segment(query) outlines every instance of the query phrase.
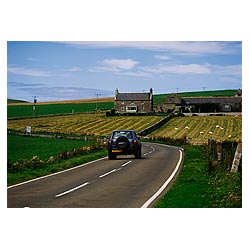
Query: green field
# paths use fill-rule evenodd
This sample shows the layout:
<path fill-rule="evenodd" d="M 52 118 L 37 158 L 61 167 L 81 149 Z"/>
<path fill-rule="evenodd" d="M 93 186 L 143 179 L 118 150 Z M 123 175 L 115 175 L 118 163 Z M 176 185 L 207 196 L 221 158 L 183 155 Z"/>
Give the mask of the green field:
<path fill-rule="evenodd" d="M 7 138 L 7 157 L 8 161 L 13 162 L 25 159 L 30 159 L 35 156 L 39 156 L 39 159 L 44 160 L 49 159 L 49 157 L 54 156 L 61 152 L 67 151 L 71 151 L 75 148 L 79 148 L 85 146 L 93 144 L 92 142 L 86 142 L 78 140 L 57 139 L 49 138 L 44 138 L 24 136 L 8 135 Z"/>
<path fill-rule="evenodd" d="M 13 105 L 15 106 L 8 105 L 7 110 L 7 116 L 8 118 L 13 117 L 34 116 L 41 116 L 55 114 L 66 114 L 70 113 L 87 112 L 92 112 L 96 110 L 96 103 L 61 103 L 59 104 L 46 104 L 36 105 L 35 112 L 34 114 L 33 109 L 33 105 Z M 101 102 L 102 103 L 98 103 L 97 109 L 111 109 L 115 106 L 113 102 Z"/>
<path fill-rule="evenodd" d="M 28 102 L 20 100 L 12 99 L 7 99 L 7 104 L 9 104 L 16 103 L 14 104 L 20 103 L 18 104 L 28 103 Z"/>

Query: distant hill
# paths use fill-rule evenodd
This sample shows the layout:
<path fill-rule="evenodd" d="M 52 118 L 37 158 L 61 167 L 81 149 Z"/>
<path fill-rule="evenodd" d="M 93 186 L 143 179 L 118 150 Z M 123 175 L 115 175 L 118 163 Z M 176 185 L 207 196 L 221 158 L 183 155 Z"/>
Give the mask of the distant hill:
<path fill-rule="evenodd" d="M 19 100 L 11 99 L 7 99 L 7 104 L 16 103 L 29 103 L 27 101 Z"/>

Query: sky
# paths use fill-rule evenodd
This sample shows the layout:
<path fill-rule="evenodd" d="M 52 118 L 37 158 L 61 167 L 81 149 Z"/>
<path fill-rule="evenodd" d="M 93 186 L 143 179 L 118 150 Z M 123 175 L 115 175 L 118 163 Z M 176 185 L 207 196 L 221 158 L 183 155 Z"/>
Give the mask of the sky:
<path fill-rule="evenodd" d="M 242 43 L 235 41 L 192 41 L 169 42 L 165 41 L 137 42 L 119 42 L 115 41 L 105 42 L 94 42 L 86 41 L 82 42 L 52 41 L 48 42 L 28 41 L 8 41 L 7 46 L 7 98 L 31 101 L 36 95 L 38 102 L 64 100 L 84 99 L 113 96 L 117 87 L 120 92 L 148 92 L 152 87 L 154 94 L 167 93 L 177 93 L 189 91 L 198 91 L 224 89 L 235 89 L 242 88 Z"/>

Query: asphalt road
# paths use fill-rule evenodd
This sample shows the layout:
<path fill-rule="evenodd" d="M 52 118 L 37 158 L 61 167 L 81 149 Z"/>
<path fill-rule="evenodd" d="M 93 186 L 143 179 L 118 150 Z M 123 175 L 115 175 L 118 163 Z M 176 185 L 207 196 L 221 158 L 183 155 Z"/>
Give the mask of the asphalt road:
<path fill-rule="evenodd" d="M 159 144 L 143 143 L 142 159 L 136 159 L 132 156 L 120 156 L 115 160 L 109 160 L 105 158 L 58 173 L 19 184 L 8 187 L 7 193 L 8 207 L 47 207 L 56 207 L 60 208 L 69 207 L 78 208 L 76 207 L 97 208 L 124 208 L 151 207 L 154 201 L 164 193 L 170 182 L 176 175 L 182 163 L 183 155 L 182 151 L 178 148 Z"/>

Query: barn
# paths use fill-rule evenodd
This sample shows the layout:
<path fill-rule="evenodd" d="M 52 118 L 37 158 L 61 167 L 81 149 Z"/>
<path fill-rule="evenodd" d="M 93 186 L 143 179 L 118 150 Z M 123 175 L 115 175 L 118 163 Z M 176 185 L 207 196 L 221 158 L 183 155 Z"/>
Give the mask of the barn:
<path fill-rule="evenodd" d="M 241 91 L 238 90 L 235 96 L 231 96 L 209 97 L 181 97 L 176 94 L 171 94 L 166 97 L 164 102 L 157 104 L 157 108 L 158 112 L 169 112 L 174 110 L 186 112 L 242 112 L 242 100 Z"/>

